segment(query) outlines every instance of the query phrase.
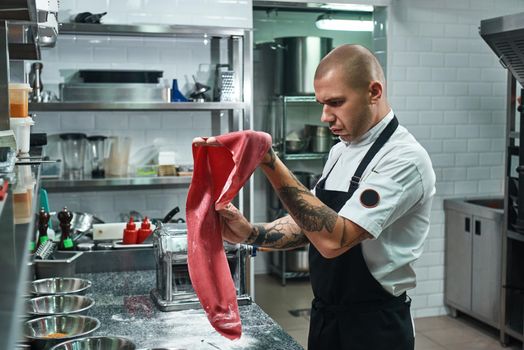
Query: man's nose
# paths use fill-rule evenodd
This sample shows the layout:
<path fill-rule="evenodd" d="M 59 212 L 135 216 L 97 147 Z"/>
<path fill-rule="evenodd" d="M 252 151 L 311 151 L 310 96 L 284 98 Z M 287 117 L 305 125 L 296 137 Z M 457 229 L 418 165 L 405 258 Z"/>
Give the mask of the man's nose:
<path fill-rule="evenodd" d="M 321 122 L 325 123 L 329 123 L 334 121 L 335 119 L 335 117 L 328 105 L 324 105 L 322 110 L 321 121 Z"/>

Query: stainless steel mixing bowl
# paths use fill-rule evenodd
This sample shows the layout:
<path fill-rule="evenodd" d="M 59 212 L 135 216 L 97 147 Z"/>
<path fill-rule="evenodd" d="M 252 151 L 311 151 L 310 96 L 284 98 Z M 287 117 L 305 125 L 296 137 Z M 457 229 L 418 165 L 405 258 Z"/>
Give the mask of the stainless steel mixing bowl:
<path fill-rule="evenodd" d="M 130 340 L 126 338 L 121 337 L 107 336 L 102 336 L 98 337 L 89 337 L 76 339 L 64 342 L 57 345 L 50 350 L 109 350 L 107 349 L 116 350 L 135 350 L 136 348 L 135 344 Z"/>
<path fill-rule="evenodd" d="M 32 349 L 41 350 L 46 350 L 58 344 L 68 340 L 88 336 L 100 327 L 100 321 L 92 317 L 80 315 L 53 315 L 29 320 L 24 323 L 24 335 L 31 345 Z"/>
<path fill-rule="evenodd" d="M 85 312 L 95 304 L 94 300 L 90 297 L 78 295 L 48 295 L 29 299 L 27 305 L 28 313 L 33 316 L 41 316 L 65 314 L 79 314 Z"/>
<path fill-rule="evenodd" d="M 58 277 L 54 278 L 49 278 L 32 281 L 29 290 L 31 294 L 36 295 L 51 295 L 78 294 L 82 294 L 91 286 L 91 282 L 88 280 L 77 278 L 73 278 Z"/>

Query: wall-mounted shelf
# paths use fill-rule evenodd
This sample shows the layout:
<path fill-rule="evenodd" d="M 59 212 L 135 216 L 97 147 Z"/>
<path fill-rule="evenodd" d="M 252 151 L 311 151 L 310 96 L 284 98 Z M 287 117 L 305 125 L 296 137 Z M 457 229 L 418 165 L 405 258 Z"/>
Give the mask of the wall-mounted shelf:
<path fill-rule="evenodd" d="M 206 102 L 202 103 L 196 102 L 157 103 L 145 103 L 121 102 L 117 103 L 91 102 L 52 102 L 50 103 L 29 103 L 29 109 L 31 112 L 44 111 L 201 111 L 224 110 L 234 110 L 245 109 L 248 104 L 241 102 Z"/>
<path fill-rule="evenodd" d="M 188 176 L 165 176 L 161 177 L 146 177 L 124 178 L 113 178 L 93 179 L 75 180 L 53 179 L 42 179 L 42 186 L 49 192 L 74 192 L 97 191 L 125 190 L 145 188 L 143 189 L 187 187 L 191 182 L 192 177 Z"/>
<path fill-rule="evenodd" d="M 241 36 L 245 35 L 245 29 L 237 28 L 214 27 L 196 26 L 168 25 L 157 25 L 153 24 L 131 25 L 109 24 L 95 24 L 73 23 L 59 23 L 59 30 L 60 34 L 84 35 L 106 35 L 129 36 L 167 37 L 186 37 L 190 38 L 211 37 L 220 37 Z"/>
<path fill-rule="evenodd" d="M 286 154 L 284 157 L 285 160 L 322 160 L 327 159 L 328 153 L 296 153 L 294 154 Z"/>

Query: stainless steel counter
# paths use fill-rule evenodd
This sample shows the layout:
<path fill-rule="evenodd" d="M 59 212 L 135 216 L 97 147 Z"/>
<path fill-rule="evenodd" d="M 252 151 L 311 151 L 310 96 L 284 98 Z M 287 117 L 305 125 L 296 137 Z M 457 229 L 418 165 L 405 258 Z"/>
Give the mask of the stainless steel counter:
<path fill-rule="evenodd" d="M 202 309 L 171 312 L 162 312 L 156 308 L 149 296 L 149 291 L 153 288 L 155 281 L 155 270 L 139 271 L 92 273 L 77 274 L 77 276 L 91 280 L 93 284 L 88 294 L 95 300 L 95 306 L 89 311 L 89 315 L 96 317 L 101 321 L 101 326 L 95 335 L 116 335 L 126 337 L 134 341 L 139 348 L 168 348 L 197 350 L 202 349 L 212 350 L 221 349 L 283 349 L 290 350 L 303 348 L 277 324 L 256 304 L 239 306 L 242 323 L 242 336 L 239 340 L 231 341 L 218 334 L 211 326 Z"/>

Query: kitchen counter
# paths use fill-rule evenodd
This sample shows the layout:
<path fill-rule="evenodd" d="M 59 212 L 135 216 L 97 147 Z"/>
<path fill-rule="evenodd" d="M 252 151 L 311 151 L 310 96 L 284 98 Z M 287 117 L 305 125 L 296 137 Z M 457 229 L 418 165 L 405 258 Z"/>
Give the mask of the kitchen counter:
<path fill-rule="evenodd" d="M 242 336 L 239 340 L 231 341 L 217 333 L 209 323 L 202 309 L 171 312 L 163 312 L 157 309 L 149 296 L 149 292 L 155 285 L 155 270 L 144 271 L 89 273 L 77 274 L 77 277 L 89 279 L 93 284 L 87 294 L 95 300 L 95 304 L 88 314 L 100 320 L 101 326 L 95 335 L 105 335 L 124 336 L 134 341 L 139 349 L 146 348 L 154 348 L 189 349 L 193 350 L 206 349 L 265 349 L 302 349 L 302 347 L 277 324 L 255 303 L 239 307 L 242 324 Z"/>

